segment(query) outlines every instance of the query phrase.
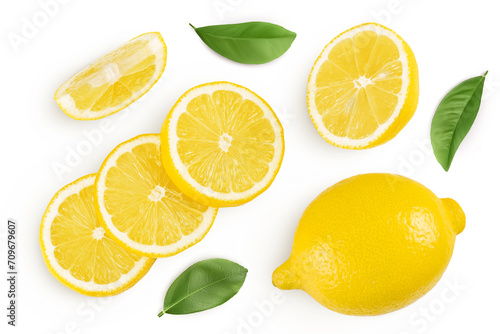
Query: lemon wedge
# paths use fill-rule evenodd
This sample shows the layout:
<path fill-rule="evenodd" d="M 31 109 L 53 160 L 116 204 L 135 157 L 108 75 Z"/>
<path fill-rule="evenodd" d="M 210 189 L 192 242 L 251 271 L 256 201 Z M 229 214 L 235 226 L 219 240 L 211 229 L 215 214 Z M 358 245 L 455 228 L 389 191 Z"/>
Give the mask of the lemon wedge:
<path fill-rule="evenodd" d="M 55 92 L 55 99 L 60 108 L 69 116 L 78 120 L 91 120 L 103 118 L 124 109 L 143 95 L 158 81 L 164 70 L 166 63 L 167 52 L 165 43 L 160 33 L 152 32 L 138 36 L 110 53 L 102 57 L 72 77 Z"/>

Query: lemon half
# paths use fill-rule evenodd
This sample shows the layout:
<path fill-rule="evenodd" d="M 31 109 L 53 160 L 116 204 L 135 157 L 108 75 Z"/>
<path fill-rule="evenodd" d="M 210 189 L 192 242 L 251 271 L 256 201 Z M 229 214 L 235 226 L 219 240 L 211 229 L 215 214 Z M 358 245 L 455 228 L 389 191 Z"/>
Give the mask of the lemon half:
<path fill-rule="evenodd" d="M 342 148 L 357 149 L 370 148 L 384 143 L 396 136 L 412 117 L 417 107 L 419 90 L 417 62 L 408 44 L 392 30 L 375 23 L 366 23 L 346 31 L 335 38 L 326 46 L 314 64 L 308 80 L 307 95 L 309 114 L 319 134 L 329 143 Z"/>

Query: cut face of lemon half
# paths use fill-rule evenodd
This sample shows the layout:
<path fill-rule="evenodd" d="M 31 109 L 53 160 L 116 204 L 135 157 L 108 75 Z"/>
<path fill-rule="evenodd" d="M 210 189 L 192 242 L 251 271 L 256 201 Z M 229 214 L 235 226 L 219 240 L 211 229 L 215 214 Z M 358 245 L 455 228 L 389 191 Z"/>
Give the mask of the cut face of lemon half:
<path fill-rule="evenodd" d="M 309 114 L 317 130 L 326 141 L 338 147 L 353 149 L 361 149 L 373 147 L 384 143 L 396 136 L 412 117 L 417 107 L 419 89 L 417 64 L 412 51 L 406 42 L 393 31 L 376 23 L 367 23 L 353 28 L 339 35 L 326 46 L 316 61 L 309 76 L 307 97 Z"/>
<path fill-rule="evenodd" d="M 108 296 L 117 294 L 131 287 L 143 277 L 154 263 L 154 259 L 138 256 L 127 251 L 110 238 L 98 221 L 94 207 L 94 187 L 95 173 L 79 179 L 59 190 L 51 201 L 43 217 L 40 232 L 40 242 L 43 256 L 47 266 L 52 274 L 63 284 L 80 293 L 91 296 Z"/>
<path fill-rule="evenodd" d="M 176 254 L 200 241 L 210 229 L 217 213 L 217 209 L 201 205 L 185 195 L 175 186 L 167 175 L 161 163 L 160 152 L 160 134 L 147 134 L 138 136 L 117 146 L 108 156 L 101 167 L 96 178 L 95 195 L 97 212 L 105 230 L 121 245 L 131 252 L 150 257 L 166 257 Z"/>
<path fill-rule="evenodd" d="M 80 120 L 92 120 L 105 117 L 123 109 L 146 93 L 158 81 L 164 70 L 166 63 L 167 52 L 165 43 L 160 33 L 153 32 L 141 35 L 131 40 L 117 49 L 99 59 L 75 75 L 60 87 L 55 94 L 55 99 L 60 108 L 70 117 Z"/>
<path fill-rule="evenodd" d="M 186 92 L 176 103 L 167 116 L 161 131 L 163 164 L 172 180 L 184 193 L 200 202 L 210 206 L 221 207 L 241 205 L 256 197 L 269 187 L 277 174 L 282 161 L 284 150 L 284 140 L 282 126 L 270 106 L 256 94 L 244 87 L 228 82 L 214 82 L 195 87 Z"/>

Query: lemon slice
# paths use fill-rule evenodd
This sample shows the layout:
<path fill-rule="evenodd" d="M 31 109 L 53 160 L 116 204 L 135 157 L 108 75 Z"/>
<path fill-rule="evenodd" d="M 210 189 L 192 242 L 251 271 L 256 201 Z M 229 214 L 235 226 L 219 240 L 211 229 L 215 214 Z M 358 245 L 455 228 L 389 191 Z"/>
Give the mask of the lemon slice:
<path fill-rule="evenodd" d="M 94 207 L 94 182 L 96 173 L 79 179 L 59 190 L 52 199 L 43 217 L 40 229 L 40 241 L 43 257 L 49 270 L 61 283 L 74 290 L 85 295 L 94 296 L 108 296 L 117 294 L 129 288 L 139 281 L 148 271 L 155 260 L 130 253 L 121 247 L 107 235 L 98 221 Z"/>
<path fill-rule="evenodd" d="M 412 117 L 417 107 L 419 90 L 417 65 L 413 52 L 405 41 L 390 29 L 375 23 L 367 23 L 355 27 L 339 35 L 326 46 L 316 61 L 309 76 L 307 97 L 309 114 L 317 130 L 326 141 L 335 146 L 352 149 L 361 149 L 373 147 L 384 143 L 396 136 Z"/>
<path fill-rule="evenodd" d="M 92 120 L 102 118 L 122 110 L 150 90 L 163 73 L 166 63 L 167 52 L 165 43 L 160 33 L 152 32 L 138 36 L 117 49 L 99 59 L 75 75 L 60 87 L 55 94 L 55 99 L 60 108 L 70 117 L 80 120 Z"/>
<path fill-rule="evenodd" d="M 166 257 L 176 254 L 200 241 L 210 229 L 217 213 L 217 209 L 201 205 L 185 195 L 172 183 L 161 164 L 160 151 L 160 134 L 147 134 L 138 136 L 117 146 L 106 158 L 98 173 L 96 180 L 96 205 L 98 216 L 102 223 L 105 230 L 121 245 L 128 250 L 137 254 L 152 257 Z"/>
<path fill-rule="evenodd" d="M 200 202 L 211 206 L 220 207 L 240 205 L 253 199 L 269 187 L 277 174 L 282 161 L 284 150 L 284 140 L 282 126 L 270 106 L 256 94 L 244 87 L 228 82 L 215 82 L 194 87 L 181 96 L 167 116 L 161 131 L 163 164 L 172 180 L 184 193 Z"/>

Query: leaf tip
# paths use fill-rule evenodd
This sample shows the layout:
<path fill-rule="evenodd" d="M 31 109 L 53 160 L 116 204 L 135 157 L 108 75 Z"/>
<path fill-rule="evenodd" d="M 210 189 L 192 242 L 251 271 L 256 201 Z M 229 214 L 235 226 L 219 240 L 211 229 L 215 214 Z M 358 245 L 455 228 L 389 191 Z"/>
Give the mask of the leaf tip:
<path fill-rule="evenodd" d="M 438 160 L 440 164 L 444 170 L 444 171 L 448 172 L 451 166 L 452 160 L 453 159 L 452 157 L 450 161 L 448 157 L 448 159 L 444 159 L 442 160 L 438 159 Z"/>

